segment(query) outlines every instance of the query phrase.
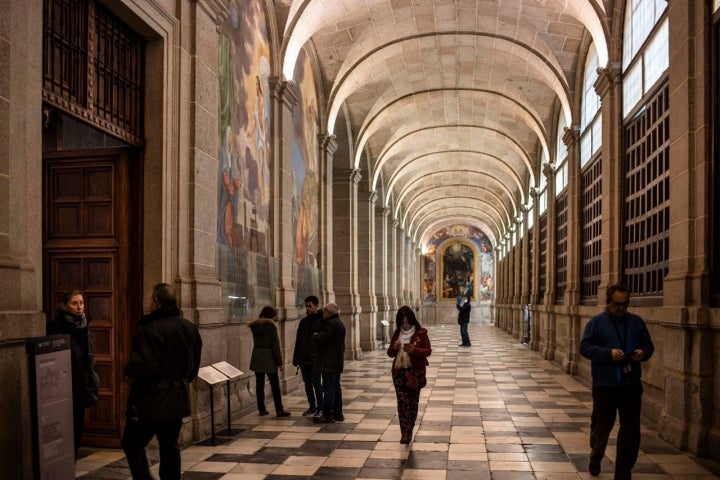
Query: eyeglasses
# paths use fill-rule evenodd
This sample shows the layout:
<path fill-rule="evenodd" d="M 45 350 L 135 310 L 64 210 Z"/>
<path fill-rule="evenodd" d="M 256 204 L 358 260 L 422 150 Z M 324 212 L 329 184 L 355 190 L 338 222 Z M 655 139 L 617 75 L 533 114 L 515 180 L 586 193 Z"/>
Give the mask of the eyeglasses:
<path fill-rule="evenodd" d="M 628 307 L 630 303 L 629 301 L 623 302 L 621 302 L 611 301 L 610 304 L 616 307 L 621 307 L 626 308 Z"/>

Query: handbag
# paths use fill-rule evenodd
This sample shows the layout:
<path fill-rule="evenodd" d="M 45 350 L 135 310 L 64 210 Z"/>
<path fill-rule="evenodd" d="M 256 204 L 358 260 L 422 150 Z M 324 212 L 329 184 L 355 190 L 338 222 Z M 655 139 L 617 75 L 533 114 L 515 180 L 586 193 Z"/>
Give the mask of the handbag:
<path fill-rule="evenodd" d="M 427 383 L 426 375 L 417 373 L 410 368 L 404 368 L 399 371 L 397 375 L 394 375 L 396 385 L 411 389 L 421 389 L 425 387 Z"/>

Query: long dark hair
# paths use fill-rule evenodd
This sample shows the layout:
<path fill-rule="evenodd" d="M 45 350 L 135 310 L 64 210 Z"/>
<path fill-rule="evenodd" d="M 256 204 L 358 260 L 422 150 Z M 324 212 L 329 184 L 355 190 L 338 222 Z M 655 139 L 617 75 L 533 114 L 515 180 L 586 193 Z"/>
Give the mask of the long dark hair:
<path fill-rule="evenodd" d="M 412 308 L 408 306 L 403 306 L 398 309 L 396 316 L 396 329 L 401 329 L 402 325 L 403 318 L 407 317 L 409 324 L 418 328 L 420 328 L 420 325 L 418 321 Z"/>

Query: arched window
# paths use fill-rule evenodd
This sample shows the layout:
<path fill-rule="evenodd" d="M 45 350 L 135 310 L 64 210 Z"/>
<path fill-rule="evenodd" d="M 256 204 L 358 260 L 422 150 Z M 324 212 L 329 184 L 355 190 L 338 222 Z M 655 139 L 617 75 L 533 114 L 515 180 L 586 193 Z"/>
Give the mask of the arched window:
<path fill-rule="evenodd" d="M 594 85 L 598 77 L 598 62 L 597 53 L 594 44 L 591 44 L 585 62 L 580 132 L 580 162 L 581 168 L 587 164 L 595 153 L 599 151 L 602 140 L 602 117 L 600 109 L 600 98 L 595 90 Z"/>

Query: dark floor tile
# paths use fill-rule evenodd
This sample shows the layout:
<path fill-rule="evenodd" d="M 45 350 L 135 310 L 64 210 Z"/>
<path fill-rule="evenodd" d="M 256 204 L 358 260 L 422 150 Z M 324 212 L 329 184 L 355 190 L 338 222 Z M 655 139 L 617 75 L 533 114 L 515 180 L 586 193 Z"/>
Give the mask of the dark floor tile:
<path fill-rule="evenodd" d="M 504 471 L 497 471 L 492 473 L 492 480 L 536 480 L 535 473 L 530 472 Z"/>
<path fill-rule="evenodd" d="M 365 441 L 341 441 L 337 448 L 342 449 L 367 450 L 373 450 L 377 444 L 377 442 Z"/>
<path fill-rule="evenodd" d="M 564 453 L 545 453 L 531 452 L 527 452 L 528 458 L 533 461 L 546 462 L 568 462 L 568 456 Z"/>
<path fill-rule="evenodd" d="M 535 453 L 564 453 L 562 447 L 558 445 L 534 444 L 524 444 L 524 449 L 528 454 Z"/>
<path fill-rule="evenodd" d="M 437 443 L 450 444 L 450 436 L 439 436 L 423 435 L 417 434 L 414 439 L 415 442 L 430 443 Z"/>
<path fill-rule="evenodd" d="M 406 463 L 405 459 L 374 458 L 368 458 L 364 464 L 363 469 L 367 468 L 380 469 L 400 469 L 404 467 Z"/>
<path fill-rule="evenodd" d="M 406 469 L 418 469 L 441 470 L 447 470 L 447 460 L 433 460 L 421 458 L 416 458 L 414 459 L 408 459 L 405 466 Z"/>
<path fill-rule="evenodd" d="M 342 479 L 353 479 L 357 478 L 361 468 L 328 467 L 320 467 L 311 478 Z"/>
<path fill-rule="evenodd" d="M 497 478 L 492 476 L 488 468 L 487 467 L 483 469 L 474 470 L 470 471 L 460 470 L 448 470 L 446 473 L 446 480 L 490 480 L 493 478 Z"/>
<path fill-rule="evenodd" d="M 113 467 L 104 467 L 94 471 L 80 477 L 79 478 L 86 480 L 125 480 L 130 477 L 130 472 L 129 468 Z"/>
<path fill-rule="evenodd" d="M 401 478 L 403 473 L 402 469 L 373 468 L 363 467 L 360 471 L 357 478 L 370 478 L 379 479 L 396 480 Z"/>
<path fill-rule="evenodd" d="M 182 480 L 216 480 L 220 478 L 224 475 L 223 473 L 209 472 L 196 472 L 186 472 L 181 475 Z"/>
<path fill-rule="evenodd" d="M 452 460 L 447 462 L 447 470 L 458 471 L 475 471 L 480 472 L 484 470 L 489 470 L 489 464 L 487 461 L 469 460 Z M 468 454 L 469 459 L 473 454 Z"/>
<path fill-rule="evenodd" d="M 493 443 L 489 441 L 486 446 L 488 452 L 495 453 L 519 453 L 525 451 L 521 443 Z"/>

